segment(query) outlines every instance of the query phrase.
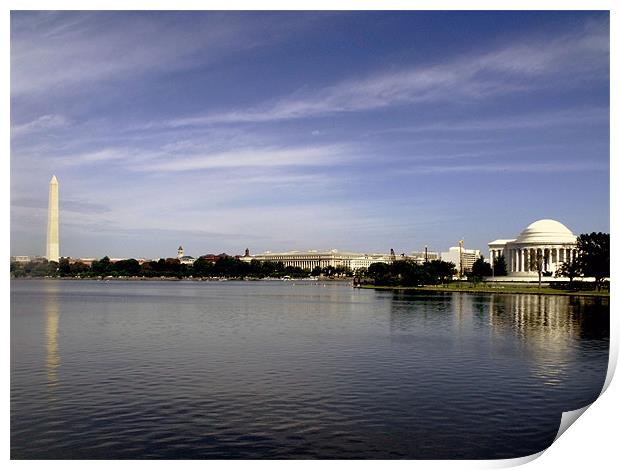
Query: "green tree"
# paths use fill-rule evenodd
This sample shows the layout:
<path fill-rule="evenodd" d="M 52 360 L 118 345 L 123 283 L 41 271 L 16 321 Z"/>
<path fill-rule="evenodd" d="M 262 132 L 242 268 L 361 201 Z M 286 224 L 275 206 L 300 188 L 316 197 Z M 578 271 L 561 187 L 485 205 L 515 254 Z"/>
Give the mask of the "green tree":
<path fill-rule="evenodd" d="M 545 262 L 545 256 L 541 250 L 536 250 L 535 255 L 530 258 L 529 266 L 531 271 L 536 271 L 538 275 L 538 286 L 540 290 L 541 284 L 542 273 L 544 268 Z"/>
<path fill-rule="evenodd" d="M 45 275 L 56 277 L 58 276 L 58 269 L 59 263 L 54 261 L 48 261 Z"/>
<path fill-rule="evenodd" d="M 146 277 L 153 277 L 157 275 L 156 266 L 157 268 L 157 262 L 151 261 L 147 261 L 141 265 L 140 274 L 141 276 Z"/>
<path fill-rule="evenodd" d="M 333 270 L 332 274 L 336 275 L 337 276 L 351 276 L 352 272 L 348 267 L 344 266 L 337 266 L 333 268 Z"/>
<path fill-rule="evenodd" d="M 180 260 L 177 258 L 166 258 L 164 265 L 164 275 L 170 277 L 174 277 L 181 278 L 185 276 L 186 270 L 186 265 L 181 264 Z"/>
<path fill-rule="evenodd" d="M 89 268 L 85 263 L 77 261 L 77 262 L 72 263 L 70 266 L 70 272 L 72 276 L 77 276 L 85 274 L 88 275 L 88 274 L 90 270 Z"/>
<path fill-rule="evenodd" d="M 579 251 L 578 258 L 580 262 L 583 274 L 588 277 L 594 277 L 597 290 L 600 290 L 602 280 L 609 277 L 610 273 L 610 237 L 608 233 L 595 232 L 588 234 L 581 234 L 577 239 L 577 247 Z"/>
<path fill-rule="evenodd" d="M 473 263 L 471 272 L 473 276 L 478 278 L 492 276 L 492 268 L 490 264 L 484 260 L 484 257 L 480 257 Z"/>
<path fill-rule="evenodd" d="M 380 262 L 378 263 L 372 263 L 369 267 L 367 272 L 369 277 L 373 279 L 373 283 L 376 285 L 390 285 L 394 284 L 394 282 L 389 265 L 385 263 Z"/>
<path fill-rule="evenodd" d="M 256 278 L 261 278 L 265 276 L 264 272 L 263 271 L 263 264 L 260 260 L 252 259 L 249 264 L 249 271 L 248 275 L 249 275 Z"/>
<path fill-rule="evenodd" d="M 250 264 L 228 255 L 220 255 L 213 268 L 215 276 L 232 277 L 246 277 L 250 271 Z"/>
<path fill-rule="evenodd" d="M 336 268 L 330 264 L 323 269 L 323 274 L 328 275 L 326 276 L 331 276 L 335 274 Z"/>
<path fill-rule="evenodd" d="M 17 277 L 22 277 L 26 275 L 26 271 L 23 263 L 17 262 L 14 262 L 10 263 L 10 271 L 12 276 Z"/>
<path fill-rule="evenodd" d="M 385 263 L 379 262 L 377 263 L 372 263 L 369 267 L 367 271 L 369 276 L 373 277 L 377 277 L 378 275 L 382 275 L 386 274 L 389 270 L 389 266 Z"/>
<path fill-rule="evenodd" d="M 69 258 L 63 257 L 59 259 L 59 264 L 58 268 L 59 275 L 63 277 L 72 275 L 71 274 L 71 266 L 69 260 Z"/>
<path fill-rule="evenodd" d="M 367 276 L 368 274 L 368 269 L 363 267 L 362 267 L 355 269 L 354 275 L 359 278 L 363 278 Z"/>
<path fill-rule="evenodd" d="M 570 260 L 563 262 L 560 266 L 556 272 L 555 277 L 569 277 L 569 289 L 572 289 L 573 279 L 579 276 L 582 274 L 582 268 L 580 260 L 574 258 Z"/>
<path fill-rule="evenodd" d="M 113 264 L 112 270 L 115 275 L 126 276 L 136 276 L 140 271 L 140 265 L 138 261 L 132 258 L 118 261 Z"/>
<path fill-rule="evenodd" d="M 45 260 L 40 261 L 36 261 L 32 261 L 25 263 L 11 263 L 11 271 L 16 277 L 23 276 L 32 276 L 36 277 L 51 276 L 56 276 L 56 268 L 59 264 Z"/>
<path fill-rule="evenodd" d="M 261 263 L 261 271 L 265 277 L 278 277 L 280 272 L 284 270 L 284 267 L 282 263 L 276 263 L 272 261 L 265 261 Z"/>
<path fill-rule="evenodd" d="M 505 259 L 506 258 L 502 255 L 498 255 L 495 259 L 493 263 L 492 269 L 495 276 L 506 276 L 507 274 L 507 267 Z"/>
<path fill-rule="evenodd" d="M 107 275 L 111 272 L 112 264 L 108 256 L 104 256 L 102 259 L 93 261 L 91 266 L 91 270 L 94 275 Z"/>
<path fill-rule="evenodd" d="M 42 260 L 44 261 L 32 261 L 28 263 L 24 266 L 24 271 L 26 276 L 40 277 L 49 276 L 54 277 L 58 276 L 58 271 L 59 263 L 54 261 Z"/>
<path fill-rule="evenodd" d="M 196 277 L 207 277 L 213 275 L 213 267 L 214 263 L 203 258 L 199 258 L 193 263 L 192 268 L 193 275 Z"/>
<path fill-rule="evenodd" d="M 440 260 L 433 260 L 428 263 L 425 263 L 424 266 L 427 271 L 426 276 L 430 283 L 437 284 L 444 284 L 452 280 L 453 276 L 457 273 L 456 267 L 454 263 Z"/>

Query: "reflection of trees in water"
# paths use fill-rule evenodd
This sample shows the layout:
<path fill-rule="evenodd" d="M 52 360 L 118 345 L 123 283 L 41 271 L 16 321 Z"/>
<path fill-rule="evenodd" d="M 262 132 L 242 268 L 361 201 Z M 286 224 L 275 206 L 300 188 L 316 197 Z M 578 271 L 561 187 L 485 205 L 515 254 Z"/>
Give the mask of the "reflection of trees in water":
<path fill-rule="evenodd" d="M 472 306 L 473 312 L 478 318 L 484 318 L 488 312 L 489 296 L 488 294 L 478 293 L 473 294 L 469 294 L 471 299 Z"/>
<path fill-rule="evenodd" d="M 58 286 L 55 281 L 49 281 L 44 288 L 46 294 L 44 307 L 45 311 L 46 356 L 46 372 L 49 387 L 55 387 L 58 383 L 58 369 L 60 365 L 60 357 L 58 349 L 58 329 L 60 313 L 58 298 Z"/>
<path fill-rule="evenodd" d="M 581 338 L 585 340 L 609 340 L 609 299 L 593 297 L 589 298 L 571 296 L 569 304 L 574 310 L 575 317 L 579 320 L 581 328 L 580 327 Z"/>
<path fill-rule="evenodd" d="M 435 293 L 413 292 L 394 291 L 391 301 L 390 310 L 390 329 L 394 332 L 402 332 L 415 330 L 416 326 L 427 322 L 435 324 L 438 323 L 451 322 L 452 308 L 454 302 L 453 293 Z"/>

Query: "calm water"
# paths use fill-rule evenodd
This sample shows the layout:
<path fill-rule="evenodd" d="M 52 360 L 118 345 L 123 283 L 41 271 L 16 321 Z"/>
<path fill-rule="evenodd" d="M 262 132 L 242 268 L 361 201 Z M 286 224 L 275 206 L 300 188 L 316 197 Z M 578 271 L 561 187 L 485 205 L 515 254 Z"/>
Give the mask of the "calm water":
<path fill-rule="evenodd" d="M 557 431 L 562 411 L 583 407 L 597 398 L 605 378 L 608 356 L 609 300 L 553 296 L 396 293 L 353 289 L 344 285 L 289 282 L 121 282 L 32 280 L 11 282 L 11 458 L 508 458 L 534 453 L 550 445 Z"/>

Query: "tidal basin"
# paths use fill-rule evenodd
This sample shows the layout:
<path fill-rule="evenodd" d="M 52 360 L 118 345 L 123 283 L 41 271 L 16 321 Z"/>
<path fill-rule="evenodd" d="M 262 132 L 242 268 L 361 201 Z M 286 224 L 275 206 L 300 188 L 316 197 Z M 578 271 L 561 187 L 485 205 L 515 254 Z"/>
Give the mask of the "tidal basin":
<path fill-rule="evenodd" d="M 594 401 L 602 389 L 607 369 L 609 338 L 609 299 L 546 295 L 397 292 L 354 289 L 344 283 L 290 282 L 104 281 L 50 280 L 11 280 L 11 457 L 15 459 L 118 458 L 400 458 L 512 458 L 531 454 L 548 447 L 557 433 L 562 411 L 578 409 Z"/>

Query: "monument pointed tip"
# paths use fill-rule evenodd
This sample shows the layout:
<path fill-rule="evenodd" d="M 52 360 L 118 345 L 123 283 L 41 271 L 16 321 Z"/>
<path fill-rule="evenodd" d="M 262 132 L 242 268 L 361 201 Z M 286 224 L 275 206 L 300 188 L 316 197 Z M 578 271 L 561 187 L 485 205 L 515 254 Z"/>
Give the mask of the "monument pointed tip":
<path fill-rule="evenodd" d="M 53 175 L 50 181 L 50 183 L 58 183 L 58 181 L 56 175 Z"/>

